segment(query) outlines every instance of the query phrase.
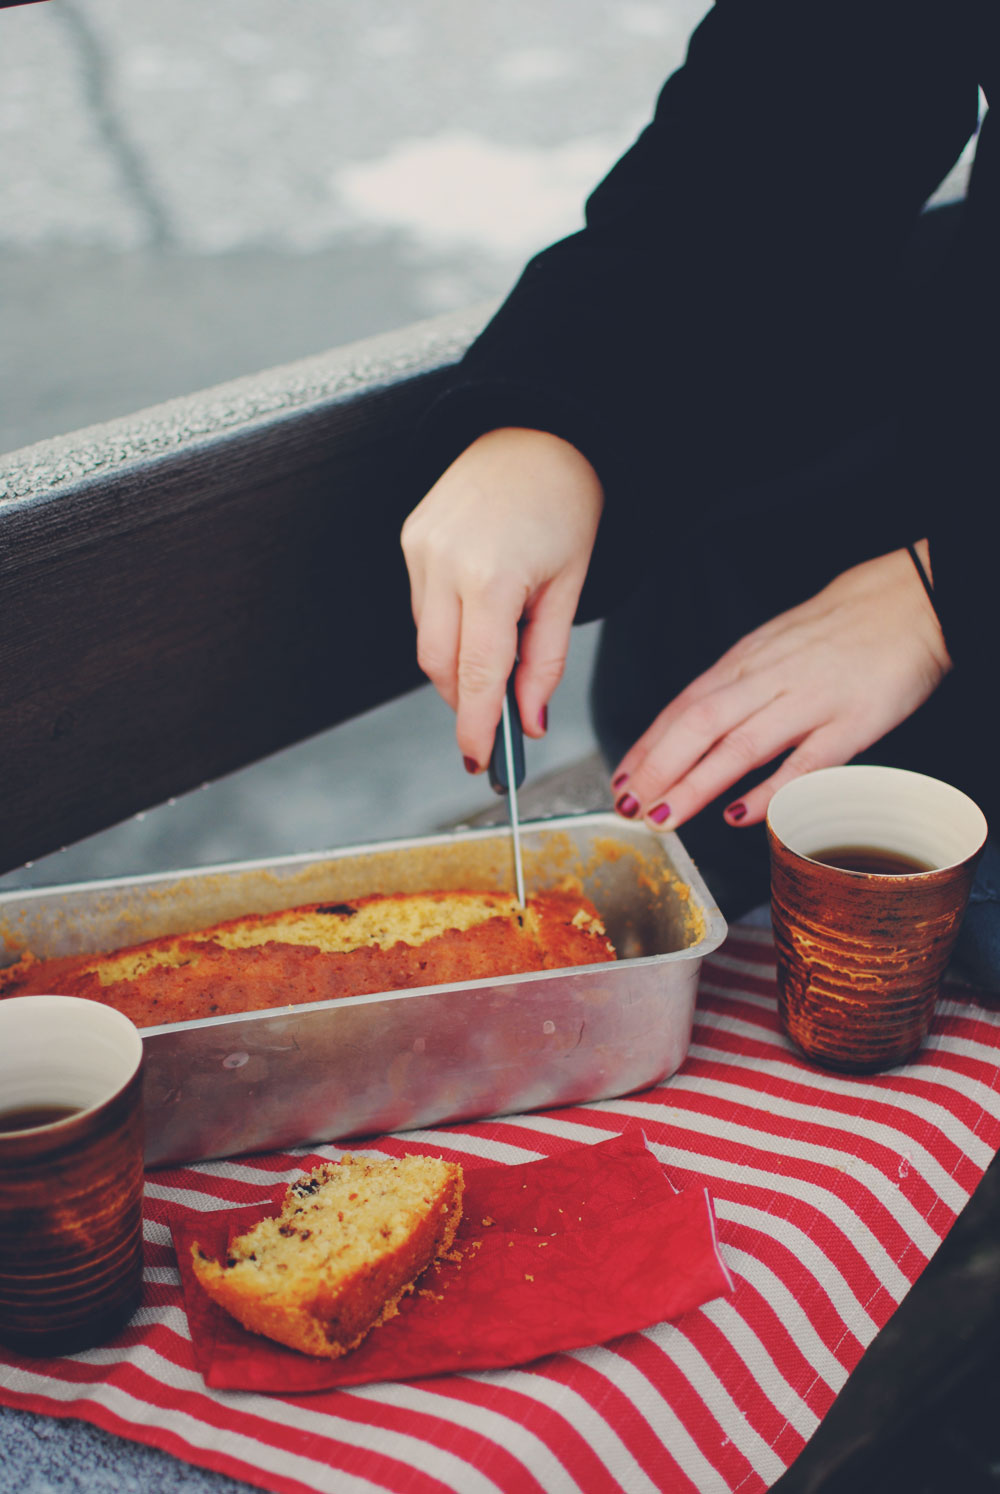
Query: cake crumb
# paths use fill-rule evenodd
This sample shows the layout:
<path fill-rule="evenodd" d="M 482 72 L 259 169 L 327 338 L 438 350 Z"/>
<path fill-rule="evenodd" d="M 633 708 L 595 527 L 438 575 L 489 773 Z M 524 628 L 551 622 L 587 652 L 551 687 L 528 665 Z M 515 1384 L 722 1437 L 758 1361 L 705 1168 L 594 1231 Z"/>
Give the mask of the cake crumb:
<path fill-rule="evenodd" d="M 489 1216 L 484 1216 L 481 1221 L 482 1225 L 485 1227 L 489 1227 L 495 1225 L 495 1220 Z"/>
<path fill-rule="evenodd" d="M 524 1278 L 526 1281 L 533 1282 L 535 1278 L 532 1274 L 528 1273 L 524 1273 Z"/>

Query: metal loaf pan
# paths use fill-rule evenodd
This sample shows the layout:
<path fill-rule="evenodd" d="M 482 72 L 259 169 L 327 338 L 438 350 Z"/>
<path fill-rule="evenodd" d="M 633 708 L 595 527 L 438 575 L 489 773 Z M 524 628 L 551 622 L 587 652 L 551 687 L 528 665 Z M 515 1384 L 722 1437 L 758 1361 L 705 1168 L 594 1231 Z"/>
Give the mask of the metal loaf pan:
<path fill-rule="evenodd" d="M 725 938 L 726 924 L 677 836 L 658 837 L 611 814 L 591 814 L 527 824 L 522 830 L 527 892 L 575 878 L 599 910 L 620 957 L 616 963 L 389 992 L 144 1029 L 147 1162 L 150 1166 L 245 1153 L 613 1097 L 650 1085 L 677 1070 L 688 1049 L 700 962 Z M 28 948 L 40 957 L 105 950 L 239 916 L 314 901 L 341 901 L 375 892 L 512 886 L 510 835 L 492 828 L 181 872 L 14 893 L 0 897 L 0 967 Z"/>

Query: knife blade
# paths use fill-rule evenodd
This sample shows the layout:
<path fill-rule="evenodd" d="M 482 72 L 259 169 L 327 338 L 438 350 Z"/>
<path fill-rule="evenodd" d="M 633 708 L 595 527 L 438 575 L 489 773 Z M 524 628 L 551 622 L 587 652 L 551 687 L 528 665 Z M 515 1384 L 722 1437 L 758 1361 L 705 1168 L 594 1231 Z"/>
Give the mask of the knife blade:
<path fill-rule="evenodd" d="M 525 895 L 517 798 L 517 789 L 524 780 L 525 774 L 523 731 L 515 694 L 515 667 L 509 679 L 502 706 L 501 720 L 496 733 L 489 768 L 489 781 L 494 791 L 507 797 L 512 838 L 517 899 L 521 908 L 525 908 Z"/>

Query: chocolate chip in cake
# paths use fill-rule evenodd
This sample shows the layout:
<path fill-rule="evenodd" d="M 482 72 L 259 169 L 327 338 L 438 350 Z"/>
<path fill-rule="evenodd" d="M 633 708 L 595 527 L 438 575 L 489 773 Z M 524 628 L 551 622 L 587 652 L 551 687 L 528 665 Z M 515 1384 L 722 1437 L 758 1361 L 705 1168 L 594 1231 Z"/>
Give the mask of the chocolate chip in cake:
<path fill-rule="evenodd" d="M 296 1197 L 303 1198 L 308 1197 L 316 1193 L 322 1185 L 319 1178 L 313 1177 L 306 1180 L 293 1184 L 290 1190 Z"/>
<path fill-rule="evenodd" d="M 340 903 L 318 907 L 315 911 L 319 914 L 327 914 L 336 915 L 344 917 L 350 917 L 355 915 L 358 909 L 346 903 Z"/>

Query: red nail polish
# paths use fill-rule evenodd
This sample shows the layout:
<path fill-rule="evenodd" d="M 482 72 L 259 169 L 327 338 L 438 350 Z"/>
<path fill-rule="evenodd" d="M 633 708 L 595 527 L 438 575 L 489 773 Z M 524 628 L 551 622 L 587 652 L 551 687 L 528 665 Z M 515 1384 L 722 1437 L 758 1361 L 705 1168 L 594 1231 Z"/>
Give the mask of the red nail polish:
<path fill-rule="evenodd" d="M 539 727 L 543 732 L 547 730 L 548 724 L 548 712 L 547 705 L 544 705 L 541 709 L 539 715 Z"/>
<path fill-rule="evenodd" d="M 652 809 L 649 813 L 649 818 L 658 825 L 663 824 L 670 816 L 670 806 L 665 803 L 661 803 Z"/>
<path fill-rule="evenodd" d="M 463 763 L 466 771 L 470 774 L 475 774 L 479 772 L 479 765 L 474 759 L 469 756 L 463 756 Z"/>
<path fill-rule="evenodd" d="M 726 808 L 725 815 L 728 819 L 735 822 L 739 822 L 743 820 L 748 812 L 746 806 L 742 801 L 738 801 Z"/>
<path fill-rule="evenodd" d="M 616 803 L 615 807 L 618 813 L 627 818 L 633 818 L 638 812 L 640 807 L 639 801 L 630 794 L 624 794 Z"/>
<path fill-rule="evenodd" d="M 612 788 L 616 789 L 622 786 L 627 780 L 629 776 L 627 772 L 620 772 L 612 781 Z"/>

